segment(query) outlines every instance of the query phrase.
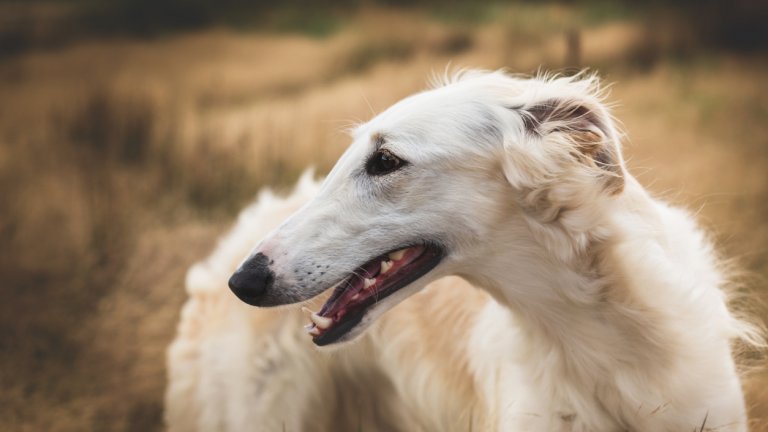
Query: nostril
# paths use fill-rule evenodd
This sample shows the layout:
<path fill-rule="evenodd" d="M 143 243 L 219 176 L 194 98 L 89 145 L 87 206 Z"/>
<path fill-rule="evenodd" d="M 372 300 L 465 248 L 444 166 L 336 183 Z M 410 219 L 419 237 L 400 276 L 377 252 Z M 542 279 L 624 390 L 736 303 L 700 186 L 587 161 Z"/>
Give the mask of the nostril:
<path fill-rule="evenodd" d="M 246 260 L 230 278 L 228 282 L 229 287 L 238 298 L 247 303 L 253 305 L 257 305 L 259 298 L 265 294 L 274 283 L 274 274 L 268 264 L 270 259 L 262 253 L 259 253 Z"/>

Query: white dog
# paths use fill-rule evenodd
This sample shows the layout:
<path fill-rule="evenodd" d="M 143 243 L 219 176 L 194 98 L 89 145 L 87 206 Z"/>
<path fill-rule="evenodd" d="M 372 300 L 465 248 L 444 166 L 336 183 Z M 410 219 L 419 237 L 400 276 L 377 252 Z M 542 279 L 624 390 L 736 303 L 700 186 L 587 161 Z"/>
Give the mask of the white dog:
<path fill-rule="evenodd" d="M 192 297 L 184 312 L 178 338 L 170 348 L 166 418 L 172 430 L 396 430 L 601 431 L 742 431 L 748 429 L 743 396 L 730 345 L 737 339 L 757 340 L 759 334 L 728 311 L 723 270 L 707 239 L 688 214 L 653 199 L 626 170 L 621 157 L 618 134 L 593 77 L 520 79 L 500 73 L 464 72 L 428 91 L 405 99 L 354 131 L 354 141 L 319 189 L 307 177 L 287 202 L 267 196 L 241 216 L 240 224 L 210 259 L 191 270 L 187 284 Z M 297 311 L 258 310 L 235 303 L 222 287 L 234 259 L 297 207 L 301 208 L 254 247 L 228 282 L 231 289 L 245 304 L 275 306 L 307 301 L 334 287 L 310 315 L 309 336 L 316 345 L 332 345 L 357 338 L 360 343 L 344 344 L 330 355 L 317 351 L 300 332 Z M 490 297 L 456 278 L 437 280 L 453 274 L 484 290 Z"/>

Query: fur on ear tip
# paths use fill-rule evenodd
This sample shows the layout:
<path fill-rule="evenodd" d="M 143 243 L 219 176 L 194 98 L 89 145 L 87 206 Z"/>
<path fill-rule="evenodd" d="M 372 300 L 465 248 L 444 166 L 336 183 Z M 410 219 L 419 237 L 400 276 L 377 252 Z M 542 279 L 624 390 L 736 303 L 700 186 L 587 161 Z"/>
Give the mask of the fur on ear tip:
<path fill-rule="evenodd" d="M 612 195 L 620 193 L 624 187 L 624 172 L 621 163 L 621 158 L 617 146 L 600 140 L 591 142 L 585 145 L 580 146 L 581 157 L 586 160 L 587 163 L 594 168 L 603 182 L 605 190 Z"/>

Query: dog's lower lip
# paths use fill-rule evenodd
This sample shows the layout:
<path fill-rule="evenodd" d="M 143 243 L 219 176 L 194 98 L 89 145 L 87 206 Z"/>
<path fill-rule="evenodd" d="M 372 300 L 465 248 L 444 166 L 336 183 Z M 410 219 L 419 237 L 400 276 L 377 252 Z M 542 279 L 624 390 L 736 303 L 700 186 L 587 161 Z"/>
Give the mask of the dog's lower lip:
<path fill-rule="evenodd" d="M 427 243 L 396 249 L 386 254 L 378 256 L 359 267 L 337 285 L 331 296 L 318 313 L 309 312 L 311 324 L 306 327 L 316 345 L 327 345 L 337 341 L 355 327 L 362 319 L 369 308 L 376 303 L 423 276 L 439 264 L 445 254 L 443 248 L 434 244 Z"/>

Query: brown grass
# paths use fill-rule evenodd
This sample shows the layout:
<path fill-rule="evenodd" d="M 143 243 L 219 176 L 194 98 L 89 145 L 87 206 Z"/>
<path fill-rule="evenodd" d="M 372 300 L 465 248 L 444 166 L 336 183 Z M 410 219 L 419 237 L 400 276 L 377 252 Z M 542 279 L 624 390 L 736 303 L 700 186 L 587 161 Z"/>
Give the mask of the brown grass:
<path fill-rule="evenodd" d="M 341 130 L 423 87 L 430 72 L 441 72 L 447 64 L 531 72 L 541 65 L 563 69 L 567 57 L 564 32 L 578 23 L 576 10 L 551 6 L 513 6 L 498 11 L 491 20 L 470 25 L 432 18 L 425 12 L 363 11 L 334 36 L 320 40 L 291 35 L 256 35 L 215 30 L 142 42 L 122 40 L 85 42 L 55 51 L 30 53 L 0 63 L 0 269 L 4 299 L 0 306 L 0 430 L 155 430 L 160 428 L 165 347 L 173 335 L 183 294 L 182 285 L 185 268 L 211 250 L 215 238 L 262 185 L 288 185 L 309 164 L 325 172 L 349 142 Z M 611 20 L 581 31 L 581 65 L 597 65 L 609 81 L 615 82 L 612 97 L 630 138 L 625 151 L 632 169 L 652 191 L 696 211 L 714 234 L 725 256 L 735 257 L 751 275 L 752 299 L 767 299 L 768 245 L 768 121 L 768 59 L 761 55 L 741 56 L 694 50 L 679 56 L 681 45 L 651 38 L 641 23 Z M 761 372 L 747 382 L 756 430 L 768 430 L 768 376 Z"/>

